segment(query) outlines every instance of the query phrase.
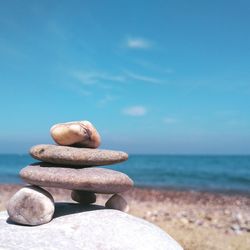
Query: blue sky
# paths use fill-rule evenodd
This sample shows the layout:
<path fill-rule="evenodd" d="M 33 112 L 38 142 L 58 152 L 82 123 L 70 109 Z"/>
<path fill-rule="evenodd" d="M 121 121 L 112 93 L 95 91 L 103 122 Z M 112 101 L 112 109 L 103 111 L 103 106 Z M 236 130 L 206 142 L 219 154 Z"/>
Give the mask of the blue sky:
<path fill-rule="evenodd" d="M 122 1 L 0 1 L 0 103 L 1 107 L 0 140 L 0 153 L 24 153 L 34 144 L 52 142 L 49 135 L 49 128 L 56 123 L 77 120 L 90 120 L 97 128 L 102 136 L 102 147 L 125 150 L 130 153 L 229 154 L 250 154 L 250 148 L 250 14 L 250 1 L 191 1 L 182 0 Z"/>

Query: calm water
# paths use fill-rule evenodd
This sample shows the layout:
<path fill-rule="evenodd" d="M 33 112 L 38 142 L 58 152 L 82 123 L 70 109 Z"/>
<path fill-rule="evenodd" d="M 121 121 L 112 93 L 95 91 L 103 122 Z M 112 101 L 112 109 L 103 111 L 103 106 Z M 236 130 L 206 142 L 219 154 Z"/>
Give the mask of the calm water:
<path fill-rule="evenodd" d="M 219 191 L 226 192 L 245 192 L 250 193 L 250 156 L 180 156 L 164 155 L 160 156 L 154 155 L 132 155 L 127 162 L 109 167 L 123 172 L 129 175 L 135 182 L 136 186 L 145 186 L 163 188 L 185 189 L 194 190 Z M 0 155 L 0 183 L 20 183 L 21 181 L 17 175 L 21 168 L 34 161 L 29 155 Z"/>

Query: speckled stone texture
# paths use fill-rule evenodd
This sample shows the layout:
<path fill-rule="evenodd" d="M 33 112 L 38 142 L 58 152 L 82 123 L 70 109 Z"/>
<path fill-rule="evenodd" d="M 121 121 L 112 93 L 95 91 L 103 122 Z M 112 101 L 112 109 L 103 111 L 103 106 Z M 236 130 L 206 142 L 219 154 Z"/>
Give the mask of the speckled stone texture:
<path fill-rule="evenodd" d="M 42 144 L 34 146 L 30 149 L 30 153 L 33 158 L 46 162 L 57 164 L 63 164 L 75 166 L 93 166 L 108 165 L 118 163 L 127 160 L 129 156 L 125 152 L 108 150 L 95 149 L 83 148 L 78 148 L 66 146 L 61 146 L 46 144 Z"/>
<path fill-rule="evenodd" d="M 91 191 L 97 193 L 108 193 L 112 194 L 126 191 L 133 186 L 133 182 L 126 174 L 116 171 L 108 169 L 102 168 L 84 168 L 78 169 L 59 166 L 58 167 L 48 163 L 38 163 L 27 166 L 20 171 L 20 175 L 22 179 L 26 182 L 30 184 L 47 187 L 55 187 L 67 189 L 72 190 L 80 190 Z"/>
<path fill-rule="evenodd" d="M 0 212 L 0 248 L 11 250 L 53 250 L 57 249 L 64 250 L 72 249 L 77 250 L 155 250 L 182 250 L 182 247 L 171 237 L 158 227 L 146 221 L 116 210 L 103 209 L 102 207 L 94 206 L 85 207 L 79 204 L 71 205 L 64 205 L 62 203 L 60 207 L 56 206 L 55 218 L 50 223 L 34 227 L 29 227 L 17 226 L 6 222 L 8 217 L 6 212 Z"/>
<path fill-rule="evenodd" d="M 51 220 L 55 210 L 53 197 L 45 190 L 39 187 L 33 186 L 29 186 L 22 188 L 13 195 L 9 201 L 7 205 L 7 210 L 11 220 L 17 223 L 27 225 L 38 225 L 42 224 L 47 223 Z"/>

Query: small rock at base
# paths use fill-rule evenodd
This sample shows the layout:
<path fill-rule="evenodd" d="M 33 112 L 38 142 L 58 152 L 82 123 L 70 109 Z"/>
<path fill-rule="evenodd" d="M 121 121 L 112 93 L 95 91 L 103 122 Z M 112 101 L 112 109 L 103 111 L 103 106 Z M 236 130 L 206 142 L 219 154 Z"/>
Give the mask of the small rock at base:
<path fill-rule="evenodd" d="M 92 124 L 88 121 L 75 121 L 73 122 L 69 122 L 65 123 L 57 124 L 51 127 L 50 132 L 52 137 L 57 144 L 66 146 L 73 145 L 71 146 L 82 147 L 97 148 L 100 144 L 101 140 L 100 136 L 98 132 Z"/>
<path fill-rule="evenodd" d="M 124 212 L 128 212 L 129 211 L 129 207 L 125 199 L 121 196 L 117 194 L 114 195 L 106 202 L 105 207 L 107 208 L 119 210 Z"/>
<path fill-rule="evenodd" d="M 9 215 L 10 220 L 19 224 L 30 225 L 39 225 L 47 223 L 52 219 L 55 209 L 54 202 L 53 198 L 50 193 L 43 189 L 39 187 L 35 186 L 28 186 L 21 189 L 12 196 L 7 205 L 7 211 Z"/>
<path fill-rule="evenodd" d="M 88 204 L 95 203 L 96 201 L 96 196 L 94 192 L 85 191 L 79 190 L 74 190 L 71 192 L 71 196 L 72 200 L 73 200 L 81 204 Z"/>

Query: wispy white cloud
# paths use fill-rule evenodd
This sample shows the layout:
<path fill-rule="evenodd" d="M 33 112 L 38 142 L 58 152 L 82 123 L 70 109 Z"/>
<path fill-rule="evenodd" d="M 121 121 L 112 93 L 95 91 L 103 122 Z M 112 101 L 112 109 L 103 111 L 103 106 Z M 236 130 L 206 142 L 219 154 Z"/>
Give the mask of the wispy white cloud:
<path fill-rule="evenodd" d="M 152 47 L 152 42 L 149 41 L 149 40 L 142 38 L 128 38 L 126 41 L 126 47 L 133 49 L 147 49 Z"/>
<path fill-rule="evenodd" d="M 101 84 L 101 88 L 105 81 L 106 82 L 118 82 L 122 83 L 125 82 L 129 82 L 132 80 L 138 81 L 146 83 L 156 84 L 160 84 L 164 83 L 164 80 L 154 77 L 144 75 L 135 73 L 125 69 L 122 73 L 118 75 L 110 74 L 106 72 L 96 71 L 85 71 L 79 70 L 71 71 L 70 74 L 72 77 L 80 82 L 85 85 Z"/>
<path fill-rule="evenodd" d="M 171 117 L 165 117 L 163 120 L 164 123 L 167 124 L 173 124 L 178 122 L 179 121 L 175 118 Z"/>
<path fill-rule="evenodd" d="M 146 107 L 142 106 L 130 106 L 132 107 L 128 107 L 124 109 L 123 110 L 123 114 L 131 116 L 142 116 L 146 115 L 147 111 Z"/>
<path fill-rule="evenodd" d="M 126 75 L 128 78 L 144 82 L 156 84 L 161 84 L 164 82 L 160 79 L 156 78 L 143 75 L 137 74 L 134 73 L 126 70 L 124 71 Z"/>
<path fill-rule="evenodd" d="M 110 102 L 111 102 L 117 99 L 118 97 L 113 95 L 107 94 L 103 97 L 103 98 L 99 100 L 98 105 L 99 106 L 101 107 L 104 106 Z"/>
<path fill-rule="evenodd" d="M 61 84 L 62 85 L 71 91 L 77 94 L 78 95 L 86 97 L 92 96 L 93 92 L 87 87 L 89 86 L 82 86 L 79 84 L 66 82 Z"/>
<path fill-rule="evenodd" d="M 94 71 L 82 71 L 78 70 L 80 71 L 72 71 L 71 74 L 74 78 L 78 80 L 82 83 L 87 85 L 91 85 L 97 83 L 101 81 L 108 81 L 117 82 L 121 82 L 125 81 L 125 80 L 124 76 L 118 75 L 114 75 L 108 74 L 104 72 Z"/>
<path fill-rule="evenodd" d="M 75 79 L 80 81 L 80 82 L 84 84 L 89 85 L 96 83 L 97 80 L 96 79 L 94 75 L 90 72 L 77 71 L 73 71 L 72 73 L 71 71 L 71 74 Z"/>

